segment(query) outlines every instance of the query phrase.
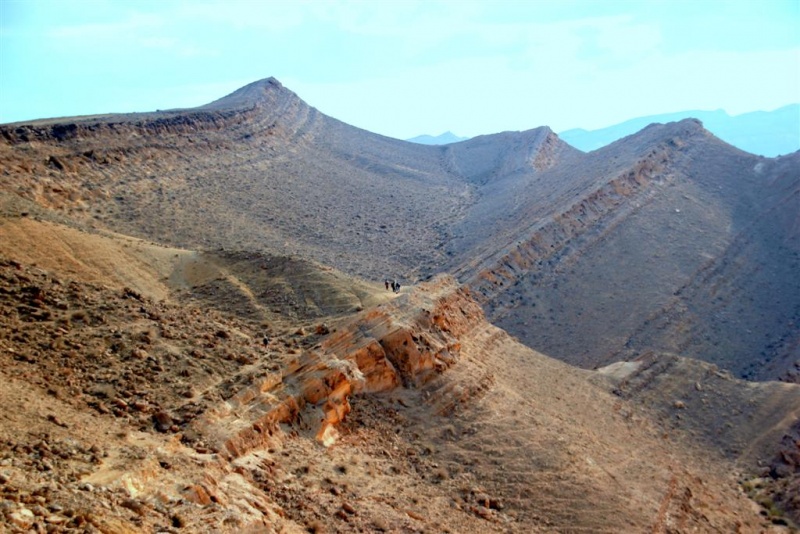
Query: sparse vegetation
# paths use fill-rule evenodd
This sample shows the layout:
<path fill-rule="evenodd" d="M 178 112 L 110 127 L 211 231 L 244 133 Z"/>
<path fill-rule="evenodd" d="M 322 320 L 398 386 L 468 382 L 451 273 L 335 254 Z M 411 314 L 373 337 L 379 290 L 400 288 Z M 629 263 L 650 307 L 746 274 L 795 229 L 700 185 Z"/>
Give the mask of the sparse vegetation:
<path fill-rule="evenodd" d="M 792 527 L 797 512 L 798 432 L 785 417 L 800 410 L 800 386 L 739 381 L 742 376 L 794 380 L 791 350 L 800 323 L 796 212 L 781 192 L 797 190 L 798 156 L 763 162 L 755 181 L 752 158 L 716 141 L 693 121 L 655 126 L 594 154 L 579 154 L 546 128 L 487 136 L 449 147 L 421 147 L 363 132 L 323 116 L 273 80 L 265 80 L 205 108 L 111 119 L 77 119 L 67 126 L 46 122 L 0 131 L 0 530 L 199 531 L 420 532 L 528 532 L 533 531 L 660 532 L 677 525 L 688 531 L 762 531 L 772 524 Z M 584 371 L 535 352 L 486 320 L 484 314 L 530 345 L 599 372 Z M 385 289 L 386 276 L 403 282 L 399 295 Z M 744 472 L 743 496 L 732 473 Z M 719 367 L 686 358 L 701 355 Z"/>

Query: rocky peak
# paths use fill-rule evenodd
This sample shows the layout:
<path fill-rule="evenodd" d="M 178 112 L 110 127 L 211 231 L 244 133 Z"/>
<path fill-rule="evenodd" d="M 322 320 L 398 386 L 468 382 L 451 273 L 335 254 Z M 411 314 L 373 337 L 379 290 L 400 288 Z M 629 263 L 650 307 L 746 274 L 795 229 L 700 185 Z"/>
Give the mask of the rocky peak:
<path fill-rule="evenodd" d="M 555 165 L 564 154 L 578 151 L 564 142 L 548 127 L 543 126 L 525 131 L 510 131 L 476 137 L 460 143 L 449 145 L 445 148 L 446 160 L 453 171 L 470 181 L 479 185 L 486 185 L 508 175 L 523 174 L 540 171 Z"/>
<path fill-rule="evenodd" d="M 701 121 L 693 118 L 688 118 L 679 121 L 662 124 L 660 123 L 653 123 L 635 134 L 628 137 L 629 141 L 634 140 L 634 144 L 638 143 L 650 145 L 666 144 L 675 148 L 681 148 L 691 143 L 693 139 L 702 138 L 712 138 L 721 143 L 712 133 L 705 129 Z"/>
<path fill-rule="evenodd" d="M 89 138 L 118 138 L 127 139 L 131 136 L 155 137 L 172 134 L 184 135 L 210 130 L 222 130 L 256 118 L 257 113 L 266 111 L 269 118 L 274 119 L 292 107 L 309 108 L 295 93 L 283 86 L 277 79 L 270 77 L 249 84 L 220 99 L 196 108 L 176 109 L 144 113 L 113 114 L 100 116 L 63 118 L 5 125 L 0 125 L 0 140 L 12 145 L 36 141 L 47 141 L 60 143 Z"/>
<path fill-rule="evenodd" d="M 270 106 L 286 100 L 301 100 L 296 94 L 283 86 L 274 76 L 253 82 L 238 89 L 228 95 L 196 109 L 201 110 L 213 110 L 217 111 L 247 109 L 257 106 Z"/>

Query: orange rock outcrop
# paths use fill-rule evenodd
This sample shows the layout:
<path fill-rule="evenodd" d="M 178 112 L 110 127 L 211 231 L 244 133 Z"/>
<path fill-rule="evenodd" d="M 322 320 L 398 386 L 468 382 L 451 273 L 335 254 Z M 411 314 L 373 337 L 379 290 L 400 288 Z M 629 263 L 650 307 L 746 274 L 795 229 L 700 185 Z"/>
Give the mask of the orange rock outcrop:
<path fill-rule="evenodd" d="M 282 376 L 271 375 L 232 398 L 221 408 L 210 413 L 199 425 L 217 427 L 217 447 L 224 456 L 237 457 L 268 442 L 273 437 L 281 424 L 294 424 L 313 431 L 319 442 L 330 446 L 338 435 L 336 428 L 351 410 L 349 398 L 353 396 L 386 392 L 399 387 L 420 387 L 458 361 L 460 346 L 458 337 L 485 319 L 482 310 L 450 276 L 440 276 L 415 288 L 391 302 L 360 314 L 331 332 L 316 348 L 303 354 L 289 366 Z"/>

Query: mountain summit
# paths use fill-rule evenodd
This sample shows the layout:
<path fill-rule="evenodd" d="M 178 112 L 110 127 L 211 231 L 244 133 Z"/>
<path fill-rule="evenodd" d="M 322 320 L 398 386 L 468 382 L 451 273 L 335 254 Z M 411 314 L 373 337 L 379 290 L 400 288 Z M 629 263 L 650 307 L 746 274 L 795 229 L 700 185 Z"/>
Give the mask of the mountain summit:
<path fill-rule="evenodd" d="M 227 110 L 244 109 L 258 105 L 266 107 L 274 107 L 278 105 L 277 100 L 280 96 L 285 99 L 294 98 L 298 98 L 297 95 L 285 88 L 274 76 L 251 83 L 222 98 L 198 108 L 202 110 Z"/>

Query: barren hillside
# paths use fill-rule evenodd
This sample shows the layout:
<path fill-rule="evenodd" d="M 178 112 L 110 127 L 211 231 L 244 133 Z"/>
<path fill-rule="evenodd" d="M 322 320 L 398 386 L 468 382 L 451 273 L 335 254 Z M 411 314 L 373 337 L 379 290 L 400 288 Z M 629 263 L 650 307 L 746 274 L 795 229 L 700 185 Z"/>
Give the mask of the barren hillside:
<path fill-rule="evenodd" d="M 565 144 L 547 128 L 482 136 L 446 146 L 425 146 L 386 138 L 346 125 L 315 110 L 272 78 L 247 86 L 211 104 L 195 109 L 1 126 L 2 191 L 94 228 L 107 229 L 179 247 L 293 255 L 378 281 L 388 276 L 409 283 L 442 271 L 451 272 L 474 289 L 489 318 L 532 347 L 589 369 L 654 348 L 718 363 L 742 378 L 795 380 L 798 375 L 798 329 L 800 308 L 797 215 L 800 210 L 800 161 L 796 154 L 773 160 L 747 154 L 719 141 L 693 120 L 653 126 L 588 155 Z"/>
<path fill-rule="evenodd" d="M 577 365 L 591 367 L 634 356 L 650 349 L 669 351 L 715 363 L 745 378 L 794 380 L 797 375 L 800 301 L 800 236 L 797 232 L 797 215 L 800 211 L 800 159 L 795 155 L 773 161 L 733 152 L 691 121 L 650 128 L 669 140 L 663 144 L 645 143 L 648 150 L 635 169 L 601 180 L 591 194 L 574 196 L 574 205 L 543 217 L 491 266 L 469 280 L 484 293 L 490 318 L 534 347 Z M 635 137 L 591 155 L 600 164 L 620 159 L 619 152 L 637 141 Z"/>
<path fill-rule="evenodd" d="M 654 126 L 588 155 L 568 146 L 546 127 L 484 136 L 445 146 L 416 145 L 365 132 L 323 115 L 273 79 L 267 78 L 201 108 L 0 125 L 0 530 L 15 532 L 793 532 L 800 519 L 800 384 L 800 256 L 800 153 L 773 160 L 746 154 L 721 142 L 692 120 Z M 399 292 L 386 290 L 387 276 L 403 283 Z"/>
<path fill-rule="evenodd" d="M 451 279 L 441 277 L 396 295 L 324 269 L 291 277 L 262 257 L 209 257 L 117 236 L 97 236 L 50 223 L 22 219 L 3 222 L 5 233 L 24 227 L 31 239 L 60 252 L 52 254 L 31 247 L 23 263 L 18 252 L 3 251 L 2 281 L 0 475 L 4 526 L 14 531 L 42 525 L 53 531 L 331 532 L 508 531 L 668 532 L 674 529 L 755 532 L 788 524 L 795 503 L 781 501 L 783 484 L 796 483 L 796 462 L 773 482 L 760 478 L 782 451 L 800 408 L 800 387 L 792 385 L 748 385 L 707 367 L 685 364 L 655 374 L 647 361 L 625 370 L 582 371 L 528 349 L 485 320 L 479 306 Z M 321 305 L 276 313 L 277 293 L 288 299 L 313 288 L 319 304 L 342 294 L 361 294 L 366 307 L 359 313 L 320 313 Z M 266 309 L 267 316 L 244 312 L 237 298 L 208 299 L 211 279 L 229 282 Z M 258 287 L 247 282 L 248 264 L 265 272 Z M 70 259 L 84 247 L 109 253 Z M 285 285 L 283 292 L 264 291 L 279 281 Z M 713 436 L 710 427 L 730 429 L 727 435 Z M 142 266 L 133 272 L 123 268 L 133 262 Z M 747 498 L 749 490 L 763 505 Z"/>
<path fill-rule="evenodd" d="M 800 331 L 800 237 L 796 221 L 800 208 L 800 157 L 796 154 L 772 161 L 735 151 L 706 132 L 694 120 L 686 122 L 654 126 L 602 150 L 588 154 L 580 169 L 594 168 L 592 181 L 580 179 L 576 166 L 556 167 L 541 179 L 563 184 L 578 181 L 583 190 L 547 204 L 531 192 L 517 219 L 534 221 L 528 228 L 519 228 L 511 247 L 501 249 L 490 260 L 464 270 L 463 278 L 482 295 L 490 319 L 532 346 L 574 364 L 594 368 L 650 350 L 665 350 L 715 363 L 744 378 L 796 380 L 800 364 L 797 348 Z M 617 167 L 619 161 L 636 161 L 634 166 Z"/>
<path fill-rule="evenodd" d="M 267 251 L 302 255 L 353 273 L 367 274 L 375 278 L 405 274 L 415 269 L 435 265 L 442 255 L 434 246 L 446 238 L 447 221 L 458 215 L 469 194 L 468 187 L 444 170 L 441 149 L 398 141 L 362 131 L 319 113 L 273 79 L 257 82 L 203 108 L 130 116 L 93 117 L 66 124 L 36 124 L 4 127 L 0 158 L 5 169 L 3 188 L 84 221 L 177 246 Z"/>

